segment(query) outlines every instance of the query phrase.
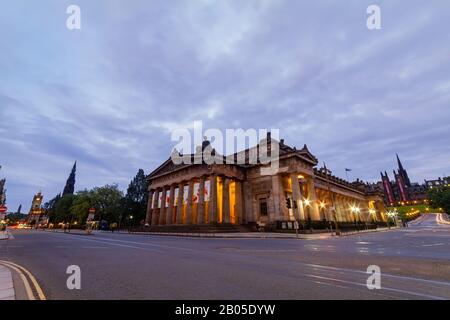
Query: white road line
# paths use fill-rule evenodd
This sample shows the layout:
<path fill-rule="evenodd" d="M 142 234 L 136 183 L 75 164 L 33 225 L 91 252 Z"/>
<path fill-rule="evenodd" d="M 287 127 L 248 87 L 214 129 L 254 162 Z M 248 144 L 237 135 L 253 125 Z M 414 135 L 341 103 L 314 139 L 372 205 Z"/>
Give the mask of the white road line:
<path fill-rule="evenodd" d="M 441 246 L 445 244 L 443 243 L 437 243 L 435 244 L 431 244 L 421 245 L 421 247 L 428 247 L 437 246 Z"/>
<path fill-rule="evenodd" d="M 414 292 L 407 290 L 397 289 L 383 286 L 381 290 L 386 290 L 394 292 L 402 293 L 406 294 L 428 298 L 436 300 L 447 300 L 448 298 L 441 297 L 427 294 L 425 294 Z M 366 287 L 366 284 L 363 284 L 355 282 L 332 278 L 320 276 L 315 275 L 305 274 L 305 276 L 324 280 L 334 281 L 342 283 L 352 284 L 358 286 L 362 286 Z"/>
<path fill-rule="evenodd" d="M 450 286 L 450 282 L 444 281 L 431 280 L 419 278 L 410 277 L 406 276 L 393 275 L 391 274 L 383 273 L 382 276 L 392 278 L 405 280 L 421 282 L 433 284 L 446 286 Z M 345 268 L 333 267 L 321 265 L 316 264 L 302 263 L 303 264 L 311 267 L 327 269 L 331 270 L 349 272 L 363 274 L 367 274 L 366 272 L 359 270 Z"/>
<path fill-rule="evenodd" d="M 127 245 L 124 244 L 112 243 L 108 241 L 104 241 L 92 239 L 81 238 L 80 236 L 68 235 L 66 233 L 66 236 L 78 238 L 79 240 L 86 241 L 94 242 L 111 245 L 112 246 L 118 246 L 131 248 L 138 249 L 146 251 L 150 251 L 155 252 L 162 253 L 161 251 L 154 249 L 140 247 Z"/>

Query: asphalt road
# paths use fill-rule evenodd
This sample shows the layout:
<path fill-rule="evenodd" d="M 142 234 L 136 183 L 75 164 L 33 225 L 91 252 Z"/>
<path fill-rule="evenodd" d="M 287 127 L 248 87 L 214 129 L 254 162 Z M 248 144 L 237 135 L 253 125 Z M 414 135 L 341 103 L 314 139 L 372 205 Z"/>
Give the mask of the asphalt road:
<path fill-rule="evenodd" d="M 88 236 L 28 230 L 14 231 L 14 239 L 0 242 L 0 259 L 8 260 L 21 265 L 31 271 L 40 283 L 48 299 L 450 299 L 450 226 L 437 225 L 434 215 L 428 215 L 405 229 L 318 240 L 276 239 L 209 239 L 103 233 Z M 71 264 L 81 267 L 81 290 L 69 290 L 66 285 L 67 277 L 66 270 Z M 369 276 L 366 272 L 369 265 L 378 265 L 381 269 L 381 290 L 369 290 L 365 283 Z"/>

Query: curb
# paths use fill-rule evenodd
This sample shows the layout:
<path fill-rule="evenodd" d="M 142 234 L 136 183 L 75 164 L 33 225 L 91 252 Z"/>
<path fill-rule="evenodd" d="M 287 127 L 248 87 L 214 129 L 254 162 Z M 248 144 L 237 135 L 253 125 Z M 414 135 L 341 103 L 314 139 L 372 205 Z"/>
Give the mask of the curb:
<path fill-rule="evenodd" d="M 113 233 L 106 231 L 93 232 L 92 234 L 88 234 L 76 232 L 68 232 L 45 230 L 44 231 L 71 235 L 86 236 L 96 235 L 96 233 L 103 234 L 124 234 L 148 236 L 156 236 L 179 237 L 191 238 L 214 239 L 272 239 L 305 240 L 323 240 L 327 239 L 358 235 L 369 233 L 385 232 L 399 230 L 401 227 L 391 227 L 390 229 L 386 228 L 375 230 L 364 230 L 357 232 L 342 233 L 342 234 L 338 236 L 327 233 L 314 235 L 304 234 L 299 234 L 298 237 L 294 234 L 282 234 L 268 233 L 270 234 L 260 233 L 248 234 L 244 235 L 237 233 L 224 234 L 210 233 L 187 233 L 179 232 L 181 233 L 159 232 L 123 232 L 117 231 Z"/>
<path fill-rule="evenodd" d="M 0 265 L 0 300 L 15 300 L 15 291 L 13 283 L 12 273 L 9 269 L 2 265 Z"/>
<path fill-rule="evenodd" d="M 0 260 L 0 271 L 3 270 L 5 279 L 5 288 L 10 290 L 4 292 L 5 299 L 10 300 L 46 300 L 46 297 L 43 291 L 35 277 L 24 267 L 13 262 L 4 260 Z M 0 300 L 2 300 L 2 290 L 2 286 L 0 286 Z M 15 293 L 13 298 L 11 295 L 7 296 L 7 294 L 11 294 L 11 292 Z M 0 284 L 2 284 L 2 279 L 0 276 Z M 8 271 L 8 277 L 6 272 L 6 271 Z"/>
<path fill-rule="evenodd" d="M 9 238 L 9 233 L 6 231 L 1 231 L 0 234 L 0 240 L 8 240 Z"/>

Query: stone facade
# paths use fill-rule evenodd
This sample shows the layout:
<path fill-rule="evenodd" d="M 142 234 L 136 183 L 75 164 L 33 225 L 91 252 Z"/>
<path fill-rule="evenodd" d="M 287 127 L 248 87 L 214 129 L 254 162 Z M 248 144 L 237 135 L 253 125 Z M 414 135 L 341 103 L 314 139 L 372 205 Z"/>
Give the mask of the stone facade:
<path fill-rule="evenodd" d="M 255 223 L 272 223 L 292 221 L 340 221 L 344 222 L 365 221 L 369 222 L 386 221 L 383 195 L 366 191 L 363 184 L 358 182 L 350 183 L 333 176 L 325 168 L 317 169 L 318 159 L 311 154 L 306 146 L 299 150 L 284 144 L 282 139 L 279 143 L 279 169 L 274 175 L 265 175 L 261 173 L 262 164 L 207 164 L 203 162 L 199 164 L 185 164 L 175 165 L 170 158 L 148 176 L 149 184 L 149 196 L 146 223 L 152 225 L 188 225 L 218 223 L 244 224 Z M 254 148 L 243 151 L 246 158 L 259 145 Z M 269 136 L 264 143 L 270 144 L 272 140 Z M 195 154 L 189 156 L 193 159 L 202 154 Z"/>

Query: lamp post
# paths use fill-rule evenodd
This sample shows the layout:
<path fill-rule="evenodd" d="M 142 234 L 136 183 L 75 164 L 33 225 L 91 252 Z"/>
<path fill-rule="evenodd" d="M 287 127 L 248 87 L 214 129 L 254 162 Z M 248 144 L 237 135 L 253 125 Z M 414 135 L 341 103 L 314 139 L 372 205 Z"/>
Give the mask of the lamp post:
<path fill-rule="evenodd" d="M 129 222 L 130 220 L 129 225 L 130 223 L 129 227 L 129 231 L 131 234 L 132 230 L 133 216 L 134 215 L 130 215 L 129 218 Z"/>
<path fill-rule="evenodd" d="M 393 221 L 395 226 L 397 226 L 397 222 L 396 218 L 398 214 L 398 213 L 395 208 L 393 211 L 391 210 L 387 212 L 388 217 L 391 218 L 392 218 Z M 390 229 L 389 218 L 388 220 L 388 226 Z"/>

